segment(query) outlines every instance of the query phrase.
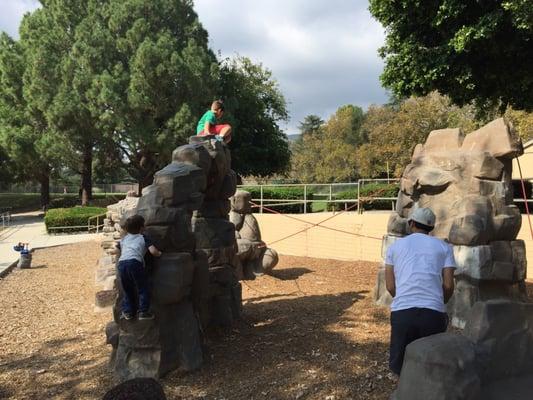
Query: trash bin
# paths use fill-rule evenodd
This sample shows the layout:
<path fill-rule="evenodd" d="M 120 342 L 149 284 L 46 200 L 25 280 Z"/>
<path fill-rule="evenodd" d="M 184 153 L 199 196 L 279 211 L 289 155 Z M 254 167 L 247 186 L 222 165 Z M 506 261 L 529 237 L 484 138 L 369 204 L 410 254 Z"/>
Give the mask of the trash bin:
<path fill-rule="evenodd" d="M 20 252 L 20 256 L 18 264 L 18 267 L 22 269 L 26 269 L 31 268 L 32 255 L 30 251 L 26 249 L 25 249 Z"/>

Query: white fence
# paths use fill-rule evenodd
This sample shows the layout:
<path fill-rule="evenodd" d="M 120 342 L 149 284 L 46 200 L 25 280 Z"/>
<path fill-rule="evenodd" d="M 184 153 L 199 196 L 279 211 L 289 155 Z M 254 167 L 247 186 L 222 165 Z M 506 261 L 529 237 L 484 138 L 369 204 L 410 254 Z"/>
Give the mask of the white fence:
<path fill-rule="evenodd" d="M 399 179 L 360 179 L 356 182 L 350 183 L 314 184 L 272 184 L 256 185 L 250 184 L 240 185 L 239 188 L 244 190 L 252 188 L 259 188 L 259 196 L 252 199 L 261 214 L 265 208 L 286 205 L 294 205 L 299 204 L 303 205 L 303 213 L 307 213 L 308 209 L 307 205 L 310 203 L 317 205 L 340 204 L 345 204 L 344 208 L 347 209 L 347 204 L 355 203 L 355 210 L 361 213 L 364 202 L 381 200 L 391 202 L 391 209 L 395 208 L 396 197 L 362 196 L 361 191 L 364 186 L 373 183 L 399 184 Z M 265 197 L 265 189 L 270 189 L 272 188 L 300 188 L 303 195 L 292 198 L 278 199 Z M 353 191 L 354 196 L 350 198 L 336 198 L 339 193 Z"/>
<path fill-rule="evenodd" d="M 308 204 L 318 205 L 318 211 L 323 211 L 319 205 L 322 203 L 326 208 L 332 204 L 344 204 L 344 210 L 348 209 L 355 211 L 362 212 L 365 203 L 376 201 L 390 201 L 390 206 L 389 210 L 395 210 L 397 197 L 391 197 L 368 195 L 362 195 L 364 186 L 372 183 L 391 184 L 399 185 L 399 179 L 393 179 L 360 179 L 356 182 L 350 183 L 314 184 L 247 184 L 239 186 L 240 189 L 255 188 L 259 188 L 259 196 L 255 197 L 251 200 L 255 203 L 254 207 L 260 209 L 256 212 L 262 213 L 270 207 L 301 204 L 303 208 L 303 213 L 307 213 L 309 210 Z M 277 188 L 302 188 L 301 195 L 291 198 L 278 199 L 270 198 L 266 195 L 267 189 L 274 189 Z M 516 193 L 518 197 L 513 200 L 516 205 L 521 207 L 524 213 L 523 207 L 528 207 L 529 211 L 533 213 L 533 198 L 524 199 L 520 187 L 520 194 Z M 351 191 L 355 194 L 350 198 L 343 197 L 337 198 L 338 193 Z M 349 207 L 348 204 L 354 205 Z"/>

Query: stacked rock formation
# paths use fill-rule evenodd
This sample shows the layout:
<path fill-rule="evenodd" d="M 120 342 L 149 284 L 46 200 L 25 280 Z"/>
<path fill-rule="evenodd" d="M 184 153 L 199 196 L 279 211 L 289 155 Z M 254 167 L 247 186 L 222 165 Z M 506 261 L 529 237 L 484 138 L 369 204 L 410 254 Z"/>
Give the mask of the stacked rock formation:
<path fill-rule="evenodd" d="M 190 138 L 190 144 L 177 149 L 176 156 L 179 160 L 201 166 L 207 178 L 207 186 L 203 203 L 195 212 L 192 219 L 192 227 L 196 241 L 196 250 L 207 259 L 209 275 L 208 302 L 209 316 L 202 318 L 203 322 L 215 325 L 228 326 L 236 319 L 240 318 L 242 299 L 242 288 L 239 281 L 242 277 L 242 270 L 237 255 L 237 246 L 235 238 L 235 226 L 229 220 L 230 202 L 229 198 L 236 193 L 237 175 L 231 168 L 231 156 L 228 148 L 212 136 L 196 136 Z"/>
<path fill-rule="evenodd" d="M 447 241 L 453 245 L 457 268 L 455 275 L 456 281 L 455 293 L 447 307 L 453 326 L 464 327 L 468 313 L 476 301 L 498 298 L 509 299 L 522 299 L 525 294 L 526 263 L 524 242 L 516 239 L 521 226 L 521 216 L 517 207 L 513 205 L 512 172 L 512 159 L 523 153 L 522 143 L 516 137 L 511 126 L 503 119 L 498 119 L 465 136 L 459 129 L 446 129 L 431 131 L 424 145 L 420 144 L 415 148 L 411 163 L 406 168 L 401 179 L 396 211 L 391 215 L 382 248 L 384 255 L 389 245 L 399 238 L 408 234 L 407 218 L 415 207 L 430 207 L 436 215 L 436 226 L 431 234 Z M 385 288 L 383 266 L 378 275 L 375 299 L 379 304 L 389 304 L 391 299 Z"/>
<path fill-rule="evenodd" d="M 251 193 L 239 189 L 231 199 L 231 205 L 230 220 L 235 226 L 236 232 L 235 232 L 238 248 L 238 258 L 240 262 L 243 273 L 243 279 L 248 279 L 253 280 L 257 276 L 268 273 L 275 267 L 278 262 L 278 253 L 273 249 L 267 248 L 265 243 L 261 239 L 261 234 L 257 220 L 252 213 L 251 200 Z"/>
<path fill-rule="evenodd" d="M 97 311 L 105 311 L 114 304 L 118 293 L 115 282 L 116 274 L 116 265 L 119 255 L 117 244 L 120 240 L 123 234 L 120 222 L 123 215 L 131 210 L 136 208 L 139 199 L 132 193 L 128 193 L 127 197 L 123 200 L 107 207 L 108 211 L 104 220 L 103 237 L 101 244 L 103 252 L 98 264 L 96 271 L 95 282 L 97 289 L 95 301 L 95 307 Z"/>
<path fill-rule="evenodd" d="M 113 346 L 112 363 L 119 379 L 124 380 L 141 377 L 157 377 L 177 368 L 193 370 L 202 364 L 202 352 L 200 334 L 202 327 L 211 324 L 227 325 L 240 316 L 241 306 L 241 293 L 239 263 L 235 238 L 235 228 L 228 218 L 230 207 L 229 198 L 236 192 L 236 175 L 230 168 L 231 161 L 229 149 L 213 137 L 208 136 L 200 138 L 193 137 L 189 145 L 181 146 L 174 150 L 171 163 L 155 174 L 153 184 L 145 188 L 134 207 L 120 209 L 109 221 L 116 221 L 115 217 L 120 217 L 122 224 L 130 215 L 141 214 L 145 220 L 145 232 L 163 253 L 159 258 L 147 257 L 145 261 L 151 278 L 151 308 L 155 315 L 155 320 L 119 320 L 122 289 L 118 278 L 118 294 L 114 308 L 114 321 L 108 324 L 106 331 L 108 342 Z M 121 235 L 110 229 L 109 222 L 107 232 L 112 235 L 106 248 L 110 248 Z M 117 250 L 113 250 L 108 265 L 117 261 Z"/>
<path fill-rule="evenodd" d="M 193 301 L 203 298 L 198 294 L 193 292 L 193 288 L 201 292 L 207 291 L 207 267 L 206 260 L 195 252 L 195 241 L 191 226 L 192 212 L 201 206 L 206 185 L 206 176 L 201 168 L 191 164 L 180 162 L 173 157 L 173 162 L 155 174 L 153 184 L 144 189 L 136 207 L 128 210 L 122 214 L 122 224 L 130 215 L 137 214 L 142 215 L 145 220 L 146 234 L 150 236 L 156 247 L 164 253 L 158 258 L 147 258 L 146 263 L 151 279 L 151 308 L 157 318 L 143 321 L 119 319 L 123 291 L 118 278 L 119 295 L 113 310 L 114 322 L 108 324 L 107 331 L 108 341 L 113 347 L 112 361 L 116 373 L 120 380 L 125 380 L 140 377 L 157 377 L 177 368 L 188 370 L 196 369 L 202 362 L 202 355 L 199 323 Z"/>

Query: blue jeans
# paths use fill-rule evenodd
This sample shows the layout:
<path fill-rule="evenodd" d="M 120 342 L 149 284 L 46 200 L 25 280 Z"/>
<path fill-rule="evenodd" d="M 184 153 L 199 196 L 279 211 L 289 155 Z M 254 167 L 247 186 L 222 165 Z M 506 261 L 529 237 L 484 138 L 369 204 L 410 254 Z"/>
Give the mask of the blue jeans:
<path fill-rule="evenodd" d="M 150 306 L 148 277 L 144 267 L 143 263 L 135 259 L 119 261 L 118 268 L 123 289 L 122 312 L 133 314 L 137 311 L 137 297 L 138 299 L 138 312 L 144 312 L 148 311 Z"/>

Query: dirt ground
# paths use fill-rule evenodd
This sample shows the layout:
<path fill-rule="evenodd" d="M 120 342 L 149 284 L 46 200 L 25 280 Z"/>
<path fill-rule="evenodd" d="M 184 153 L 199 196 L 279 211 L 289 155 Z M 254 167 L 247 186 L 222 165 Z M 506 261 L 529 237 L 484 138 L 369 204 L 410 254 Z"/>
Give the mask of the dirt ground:
<path fill-rule="evenodd" d="M 231 329 L 209 332 L 205 350 L 205 366 L 193 373 L 173 372 L 161 380 L 168 399 L 227 399 L 314 399 L 329 400 L 352 399 L 387 399 L 394 386 L 387 368 L 389 326 L 387 310 L 376 308 L 371 302 L 371 292 L 378 264 L 365 262 L 350 262 L 283 256 L 272 276 L 265 276 L 243 284 L 243 321 Z M 88 242 L 36 251 L 34 255 L 33 268 L 29 270 L 15 270 L 0 281 L 0 399 L 100 399 L 114 384 L 108 365 L 110 347 L 105 344 L 104 326 L 111 318 L 110 314 L 95 314 L 93 310 L 94 298 L 94 271 L 101 251 L 97 242 Z"/>

